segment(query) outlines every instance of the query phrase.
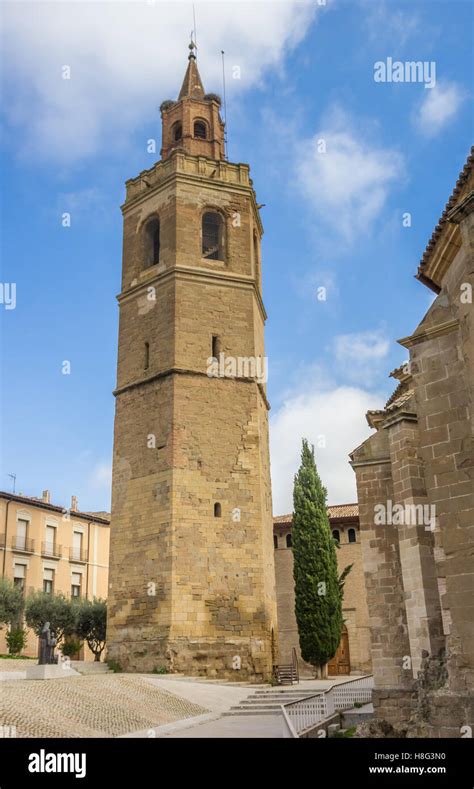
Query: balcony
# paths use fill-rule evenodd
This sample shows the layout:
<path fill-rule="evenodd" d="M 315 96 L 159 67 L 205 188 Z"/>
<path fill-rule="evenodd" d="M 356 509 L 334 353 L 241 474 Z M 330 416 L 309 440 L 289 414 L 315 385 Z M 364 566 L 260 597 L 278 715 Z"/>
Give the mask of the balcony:
<path fill-rule="evenodd" d="M 83 549 L 76 548 L 72 546 L 69 550 L 69 562 L 83 563 L 83 564 L 87 563 L 87 552 Z"/>
<path fill-rule="evenodd" d="M 30 554 L 34 552 L 34 539 L 28 538 L 21 536 L 13 536 L 11 540 L 11 547 L 13 551 L 17 552 L 26 553 Z"/>
<path fill-rule="evenodd" d="M 62 546 L 54 543 L 48 542 L 42 542 L 41 555 L 48 558 L 59 559 L 62 557 Z"/>

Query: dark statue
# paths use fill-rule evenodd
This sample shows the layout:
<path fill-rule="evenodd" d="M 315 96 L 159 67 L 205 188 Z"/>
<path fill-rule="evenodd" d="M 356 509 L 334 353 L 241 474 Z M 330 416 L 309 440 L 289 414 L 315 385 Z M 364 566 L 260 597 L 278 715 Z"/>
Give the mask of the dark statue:
<path fill-rule="evenodd" d="M 55 664 L 57 660 L 56 656 L 54 655 L 54 651 L 57 641 L 55 631 L 50 629 L 50 623 L 46 622 L 42 629 L 39 639 L 39 665 L 51 664 Z"/>

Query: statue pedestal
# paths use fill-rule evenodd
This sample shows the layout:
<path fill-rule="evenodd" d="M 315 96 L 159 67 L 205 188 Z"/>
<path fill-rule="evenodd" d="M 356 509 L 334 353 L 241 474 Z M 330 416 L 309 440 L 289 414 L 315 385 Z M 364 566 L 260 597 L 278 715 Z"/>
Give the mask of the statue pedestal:
<path fill-rule="evenodd" d="M 32 680 L 59 679 L 74 676 L 81 676 L 77 671 L 62 664 L 47 664 L 43 665 L 36 665 L 26 668 L 26 680 Z"/>

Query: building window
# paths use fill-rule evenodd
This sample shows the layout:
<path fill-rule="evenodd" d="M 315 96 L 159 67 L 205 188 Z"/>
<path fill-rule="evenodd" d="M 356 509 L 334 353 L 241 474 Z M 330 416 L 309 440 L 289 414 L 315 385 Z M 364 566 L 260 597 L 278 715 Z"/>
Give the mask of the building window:
<path fill-rule="evenodd" d="M 179 142 L 182 138 L 182 126 L 181 122 L 177 122 L 173 125 L 172 130 L 172 138 L 174 142 Z"/>
<path fill-rule="evenodd" d="M 150 347 L 149 342 L 145 342 L 144 364 L 144 370 L 147 370 L 149 367 L 149 363 Z"/>
<path fill-rule="evenodd" d="M 147 268 L 151 266 L 159 264 L 160 254 L 160 223 L 158 218 L 156 217 L 147 222 L 144 231 L 144 267 Z"/>
<path fill-rule="evenodd" d="M 292 546 L 292 537 L 291 533 L 288 533 L 286 536 L 286 546 L 287 548 L 291 548 Z"/>
<path fill-rule="evenodd" d="M 350 528 L 348 531 L 348 542 L 351 543 L 355 543 L 356 541 L 356 532 L 354 528 Z"/>
<path fill-rule="evenodd" d="M 259 270 L 259 257 L 258 240 L 257 235 L 254 231 L 253 238 L 253 243 L 254 259 L 255 275 L 258 276 Z"/>
<path fill-rule="evenodd" d="M 56 532 L 56 528 L 53 526 L 46 526 L 45 552 L 50 555 L 54 555 L 55 553 Z"/>
<path fill-rule="evenodd" d="M 14 564 L 14 586 L 18 588 L 23 592 L 25 591 L 26 569 L 26 565 L 20 564 Z"/>
<path fill-rule="evenodd" d="M 18 550 L 26 550 L 27 546 L 27 540 L 28 522 L 27 520 L 19 519 L 17 522 L 16 529 L 15 548 Z"/>
<path fill-rule="evenodd" d="M 216 212 L 207 212 L 203 214 L 202 223 L 202 256 L 207 259 L 216 260 L 224 260 L 223 249 L 223 221 L 221 215 Z"/>
<path fill-rule="evenodd" d="M 49 594 L 53 594 L 54 574 L 54 569 L 44 569 L 43 574 L 43 592 Z"/>
<path fill-rule="evenodd" d="M 276 549 L 278 549 L 278 537 L 275 533 L 275 535 L 273 535 L 274 547 Z"/>
<path fill-rule="evenodd" d="M 222 513 L 221 504 L 217 502 L 214 505 L 214 517 L 218 517 L 220 518 Z"/>
<path fill-rule="evenodd" d="M 196 121 L 194 124 L 194 137 L 200 139 L 206 139 L 207 136 L 206 125 L 204 122 L 200 121 Z"/>
<path fill-rule="evenodd" d="M 339 530 L 335 529 L 332 531 L 332 535 L 334 539 L 338 542 L 340 542 L 340 534 Z"/>
<path fill-rule="evenodd" d="M 71 580 L 71 597 L 76 598 L 81 596 L 81 587 L 82 577 L 81 573 L 72 573 Z"/>
<path fill-rule="evenodd" d="M 82 561 L 82 549 L 83 533 L 74 531 L 73 535 L 72 560 Z"/>
<path fill-rule="evenodd" d="M 212 336 L 211 349 L 211 355 L 212 357 L 217 359 L 219 355 L 220 351 L 220 343 L 219 336 L 215 335 Z"/>

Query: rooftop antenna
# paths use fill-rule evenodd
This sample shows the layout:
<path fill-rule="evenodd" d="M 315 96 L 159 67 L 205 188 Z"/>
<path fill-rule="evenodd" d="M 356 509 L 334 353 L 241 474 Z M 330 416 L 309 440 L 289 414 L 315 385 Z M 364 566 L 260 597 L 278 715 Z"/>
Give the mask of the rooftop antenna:
<path fill-rule="evenodd" d="M 228 159 L 228 153 L 227 130 L 227 123 L 226 100 L 226 93 L 225 70 L 225 54 L 224 50 L 221 50 L 222 62 L 222 69 L 223 89 L 223 93 L 224 127 L 224 137 L 225 155 L 225 159 Z"/>
<path fill-rule="evenodd" d="M 195 9 L 195 5 L 193 2 L 193 17 L 194 37 L 193 39 L 193 34 L 191 34 L 191 40 L 194 40 L 196 51 L 196 61 L 197 59 L 197 35 L 196 18 Z"/>
<path fill-rule="evenodd" d="M 13 481 L 13 494 L 15 494 L 16 478 L 16 474 L 12 473 L 9 473 L 8 475 Z"/>

